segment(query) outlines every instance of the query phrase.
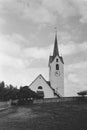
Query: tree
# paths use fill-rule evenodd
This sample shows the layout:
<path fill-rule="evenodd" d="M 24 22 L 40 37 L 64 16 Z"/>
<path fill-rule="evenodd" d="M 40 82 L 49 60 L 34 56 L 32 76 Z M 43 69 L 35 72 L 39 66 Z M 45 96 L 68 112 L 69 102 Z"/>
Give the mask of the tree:
<path fill-rule="evenodd" d="M 4 96 L 5 84 L 3 80 L 0 84 L 0 100 L 2 101 L 4 98 Z"/>
<path fill-rule="evenodd" d="M 29 88 L 28 86 L 23 86 L 25 87 L 20 87 L 19 94 L 19 99 L 22 100 L 27 100 L 31 98 L 37 98 L 38 96 L 39 95 L 30 89 Z"/>
<path fill-rule="evenodd" d="M 3 101 L 7 101 L 11 99 L 14 100 L 19 99 L 17 100 L 21 100 L 24 101 L 22 100 L 26 101 L 24 100 L 28 101 L 32 99 L 42 98 L 42 96 L 43 98 L 42 93 L 37 93 L 33 91 L 28 87 L 30 86 L 24 86 L 19 88 L 21 89 L 17 89 L 17 87 L 14 87 L 14 86 L 10 84 L 11 85 L 6 85 L 6 87 L 4 82 L 3 80 L 0 84 L 0 100 Z"/>

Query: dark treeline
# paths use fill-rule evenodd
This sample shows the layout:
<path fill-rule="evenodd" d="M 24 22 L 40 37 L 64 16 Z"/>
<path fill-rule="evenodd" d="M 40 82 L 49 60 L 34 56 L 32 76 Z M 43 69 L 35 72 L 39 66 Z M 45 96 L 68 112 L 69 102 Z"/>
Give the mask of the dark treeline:
<path fill-rule="evenodd" d="M 0 83 L 0 101 L 9 101 L 10 99 L 13 100 L 17 100 L 15 99 L 21 100 L 19 101 L 34 99 L 41 98 L 43 97 L 41 97 L 36 93 L 30 89 L 29 88 L 28 86 L 23 86 L 18 89 L 19 88 L 12 86 L 14 85 L 9 84 L 11 85 L 5 85 L 5 82 L 3 81 L 1 82 Z"/>

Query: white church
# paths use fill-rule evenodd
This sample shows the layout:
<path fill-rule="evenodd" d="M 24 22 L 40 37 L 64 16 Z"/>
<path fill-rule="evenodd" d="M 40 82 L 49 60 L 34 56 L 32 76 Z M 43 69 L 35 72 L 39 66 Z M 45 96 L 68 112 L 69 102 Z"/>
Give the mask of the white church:
<path fill-rule="evenodd" d="M 64 57 L 60 56 L 58 46 L 57 38 L 57 34 L 56 32 L 54 44 L 53 55 L 51 56 L 49 56 L 49 64 L 48 62 L 49 70 L 49 81 L 45 81 L 47 80 L 40 74 L 29 86 L 30 89 L 38 93 L 39 91 L 39 93 L 43 92 L 44 96 L 44 98 L 53 98 L 60 97 L 64 97 L 64 63 L 63 58 Z"/>

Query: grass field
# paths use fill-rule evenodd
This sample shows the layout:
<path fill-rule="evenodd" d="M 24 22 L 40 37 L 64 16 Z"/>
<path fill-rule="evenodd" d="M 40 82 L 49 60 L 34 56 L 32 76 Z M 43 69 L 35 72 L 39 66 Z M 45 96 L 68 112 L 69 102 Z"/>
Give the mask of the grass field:
<path fill-rule="evenodd" d="M 62 102 L 58 103 L 52 103 L 36 105 L 29 106 L 23 107 L 13 107 L 9 109 L 2 112 L 0 112 L 0 130 L 87 130 L 87 104 L 85 103 L 75 103 Z"/>

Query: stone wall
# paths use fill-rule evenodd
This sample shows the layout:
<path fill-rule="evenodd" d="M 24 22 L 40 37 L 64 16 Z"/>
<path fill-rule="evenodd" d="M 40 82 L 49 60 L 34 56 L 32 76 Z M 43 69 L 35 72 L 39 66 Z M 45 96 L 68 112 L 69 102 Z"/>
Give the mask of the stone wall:
<path fill-rule="evenodd" d="M 87 97 L 64 97 L 60 98 L 52 98 L 40 99 L 34 100 L 33 103 L 36 104 L 48 103 L 57 102 L 87 102 Z"/>

